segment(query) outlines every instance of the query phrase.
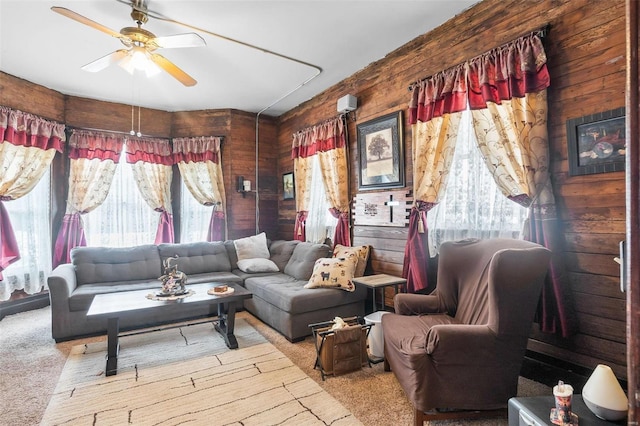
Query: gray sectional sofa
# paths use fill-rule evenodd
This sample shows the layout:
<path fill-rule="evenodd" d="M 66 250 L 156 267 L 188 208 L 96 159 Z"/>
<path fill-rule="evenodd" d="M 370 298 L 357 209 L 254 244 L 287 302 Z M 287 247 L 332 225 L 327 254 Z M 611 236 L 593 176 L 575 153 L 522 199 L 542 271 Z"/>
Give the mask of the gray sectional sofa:
<path fill-rule="evenodd" d="M 178 256 L 178 269 L 188 276 L 187 285 L 208 282 L 238 283 L 253 293 L 253 297 L 245 301 L 245 309 L 278 331 L 291 341 L 298 341 L 311 334 L 308 324 L 330 320 L 337 316 L 363 315 L 367 288 L 359 287 L 353 292 L 330 288 L 305 288 L 317 259 L 332 256 L 330 247 L 320 244 L 281 240 L 268 243 L 270 258 L 278 267 L 278 272 L 244 272 L 238 269 L 238 259 L 233 241 L 174 244 L 146 245 L 127 248 L 80 247 L 71 251 L 72 263 L 57 266 L 48 279 L 52 318 L 52 337 L 58 342 L 84 336 L 106 333 L 106 320 L 86 316 L 94 295 L 101 293 L 144 289 L 159 290 L 161 283 L 157 278 L 163 274 L 162 263 L 168 257 Z M 121 329 L 158 324 L 209 315 L 207 307 L 184 314 L 168 311 L 144 312 L 119 319 Z"/>

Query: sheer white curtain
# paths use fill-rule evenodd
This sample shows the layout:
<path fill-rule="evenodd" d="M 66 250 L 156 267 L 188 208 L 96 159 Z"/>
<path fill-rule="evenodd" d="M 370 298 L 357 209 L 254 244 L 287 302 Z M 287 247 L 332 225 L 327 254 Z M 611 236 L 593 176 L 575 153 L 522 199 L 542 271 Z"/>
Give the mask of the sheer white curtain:
<path fill-rule="evenodd" d="M 26 195 L 18 199 L 5 202 L 5 207 L 10 217 L 21 257 L 18 261 L 11 264 L 3 271 L 4 279 L 0 281 L 0 300 L 7 300 L 11 297 L 11 293 L 16 290 L 23 290 L 28 294 L 35 294 L 46 288 L 46 279 L 52 269 L 52 256 L 50 222 L 49 218 L 50 210 L 50 169 L 48 169 L 33 190 Z"/>
<path fill-rule="evenodd" d="M 153 244 L 155 240 L 160 214 L 151 209 L 141 196 L 134 179 L 131 165 L 126 162 L 126 156 L 122 154 L 107 198 L 98 208 L 83 216 L 85 233 L 88 246 L 118 247 L 126 247 L 144 244 Z"/>
<path fill-rule="evenodd" d="M 312 157 L 312 179 L 310 189 L 310 198 L 309 211 L 306 223 L 306 240 L 315 243 L 323 243 L 327 237 L 332 238 L 335 232 L 335 228 L 337 224 L 337 219 L 333 217 L 329 211 L 331 207 L 325 190 L 318 155 Z"/>
<path fill-rule="evenodd" d="M 207 241 L 207 237 L 213 206 L 206 206 L 199 203 L 191 193 L 182 179 L 181 184 L 181 198 L 180 239 L 180 243 Z"/>
<path fill-rule="evenodd" d="M 435 256 L 441 243 L 448 240 L 456 240 L 468 238 L 519 238 L 529 210 L 508 199 L 502 194 L 488 170 L 477 146 L 473 131 L 470 110 L 462 112 L 462 119 L 448 181 L 443 200 L 431 210 L 427 216 L 427 222 L 429 230 L 429 249 L 431 256 Z"/>

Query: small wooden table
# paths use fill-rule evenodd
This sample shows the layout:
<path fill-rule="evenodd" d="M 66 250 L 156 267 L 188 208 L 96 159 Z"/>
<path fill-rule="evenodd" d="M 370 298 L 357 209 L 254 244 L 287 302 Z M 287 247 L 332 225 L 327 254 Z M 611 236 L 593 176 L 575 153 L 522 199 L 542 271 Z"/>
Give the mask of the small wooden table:
<path fill-rule="evenodd" d="M 376 289 L 381 288 L 383 289 L 382 302 L 382 310 L 385 310 L 384 293 L 384 288 L 390 286 L 394 286 L 396 295 L 398 292 L 398 286 L 406 284 L 406 280 L 407 279 L 386 274 L 377 274 L 354 278 L 353 281 L 356 284 L 360 284 L 372 289 L 373 291 L 372 307 L 374 312 L 376 311 Z"/>
<path fill-rule="evenodd" d="M 191 296 L 175 300 L 152 300 L 145 297 L 150 293 L 154 293 L 153 289 L 119 292 L 95 295 L 86 316 L 104 316 L 107 321 L 107 349 L 106 376 L 117 375 L 117 360 L 119 349 L 119 336 L 145 333 L 165 329 L 178 327 L 184 325 L 184 320 L 175 320 L 182 325 L 163 325 L 156 327 L 149 327 L 145 325 L 134 328 L 137 332 L 121 334 L 119 328 L 119 319 L 128 313 L 146 310 L 151 314 L 155 311 L 162 311 L 168 309 L 182 311 L 188 311 L 199 305 L 211 305 L 211 316 L 206 318 L 188 322 L 192 324 L 210 322 L 214 322 L 215 329 L 223 336 L 228 347 L 233 350 L 239 346 L 234 333 L 236 306 L 244 300 L 252 297 L 252 293 L 239 285 L 227 284 L 230 288 L 234 289 L 233 293 L 222 295 L 209 295 L 206 290 L 223 283 L 201 283 L 203 284 L 187 285 L 186 289 L 195 291 Z"/>

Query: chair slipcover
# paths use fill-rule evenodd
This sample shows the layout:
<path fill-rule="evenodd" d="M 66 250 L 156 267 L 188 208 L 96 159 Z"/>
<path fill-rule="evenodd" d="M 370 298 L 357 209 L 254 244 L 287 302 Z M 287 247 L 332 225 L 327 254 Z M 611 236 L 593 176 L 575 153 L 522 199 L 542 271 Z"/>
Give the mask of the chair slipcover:
<path fill-rule="evenodd" d="M 506 407 L 509 398 L 517 395 L 518 379 L 543 281 L 547 271 L 550 257 L 550 251 L 537 244 L 521 240 L 503 239 L 475 240 L 445 242 L 441 247 L 436 288 L 430 295 L 412 294 L 399 294 L 394 297 L 395 313 L 382 316 L 382 325 L 384 334 L 385 362 L 391 369 L 418 413 L 435 409 L 468 410 L 492 410 Z"/>

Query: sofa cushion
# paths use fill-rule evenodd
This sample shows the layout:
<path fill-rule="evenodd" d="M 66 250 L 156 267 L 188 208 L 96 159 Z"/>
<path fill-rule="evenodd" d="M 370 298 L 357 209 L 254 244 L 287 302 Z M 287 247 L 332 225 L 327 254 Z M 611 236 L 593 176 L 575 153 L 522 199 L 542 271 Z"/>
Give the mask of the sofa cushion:
<path fill-rule="evenodd" d="M 363 286 L 356 286 L 354 293 L 330 288 L 309 289 L 303 288 L 307 281 L 298 280 L 285 274 L 275 273 L 270 275 L 245 279 L 245 287 L 254 294 L 254 298 L 261 299 L 281 310 L 292 315 L 330 308 L 366 300 L 368 290 Z"/>
<path fill-rule="evenodd" d="M 357 246 L 351 247 L 338 244 L 334 248 L 333 253 L 333 257 L 339 258 L 342 257 L 353 257 L 357 259 L 356 268 L 354 274 L 355 277 L 362 277 L 364 274 L 369 256 L 370 248 L 368 245 Z"/>
<path fill-rule="evenodd" d="M 299 280 L 308 281 L 311 276 L 315 262 L 318 258 L 328 258 L 331 254 L 331 248 L 324 244 L 319 244 L 307 242 L 300 242 L 294 249 L 290 259 L 284 269 L 284 273 Z"/>
<path fill-rule="evenodd" d="M 211 272 L 231 272 L 231 266 L 226 249 L 223 242 L 197 242 L 193 243 L 167 244 L 159 244 L 158 249 L 162 261 L 170 257 L 178 255 L 177 264 L 178 269 L 187 275 L 187 282 L 188 284 L 190 275 Z"/>
<path fill-rule="evenodd" d="M 234 242 L 233 240 L 227 240 L 223 242 L 227 252 L 231 266 L 231 270 L 236 270 L 237 268 L 237 263 L 238 259 L 235 247 Z"/>
<path fill-rule="evenodd" d="M 300 242 L 299 240 L 276 240 L 271 243 L 269 247 L 270 255 L 270 260 L 274 262 L 278 267 L 279 271 L 283 271 L 291 257 L 293 252 L 295 248 Z"/>
<path fill-rule="evenodd" d="M 242 278 L 238 276 L 231 272 L 225 271 L 220 271 L 218 272 L 207 272 L 200 274 L 194 274 L 188 275 L 187 282 L 187 288 L 190 284 L 211 283 L 241 283 L 243 282 Z"/>
<path fill-rule="evenodd" d="M 266 235 L 264 232 L 257 235 L 234 240 L 234 244 L 237 254 L 238 260 L 257 258 L 264 258 L 268 259 L 270 255 L 267 243 Z"/>
<path fill-rule="evenodd" d="M 243 272 L 249 273 L 270 272 L 279 272 L 278 266 L 272 261 L 268 259 L 260 258 L 256 258 L 252 259 L 243 259 L 238 261 L 238 268 Z"/>
<path fill-rule="evenodd" d="M 355 290 L 355 286 L 353 282 L 354 273 L 357 262 L 355 257 L 343 258 L 321 258 L 316 261 L 314 265 L 313 272 L 308 282 L 304 287 L 309 289 L 318 288 L 335 288 L 345 290 L 351 292 Z"/>
<path fill-rule="evenodd" d="M 161 274 L 162 268 L 160 257 L 157 246 L 153 245 L 142 245 L 133 247 L 117 248 L 95 247 L 77 247 L 71 250 L 71 261 L 75 268 L 78 285 L 105 283 L 105 285 L 119 285 L 123 280 L 130 281 L 156 280 Z"/>
<path fill-rule="evenodd" d="M 272 275 L 275 273 L 281 273 L 279 272 L 255 272 L 251 273 L 247 272 L 244 272 L 239 269 L 236 269 L 231 272 L 239 278 L 241 282 L 243 282 L 248 278 L 263 276 Z"/>

